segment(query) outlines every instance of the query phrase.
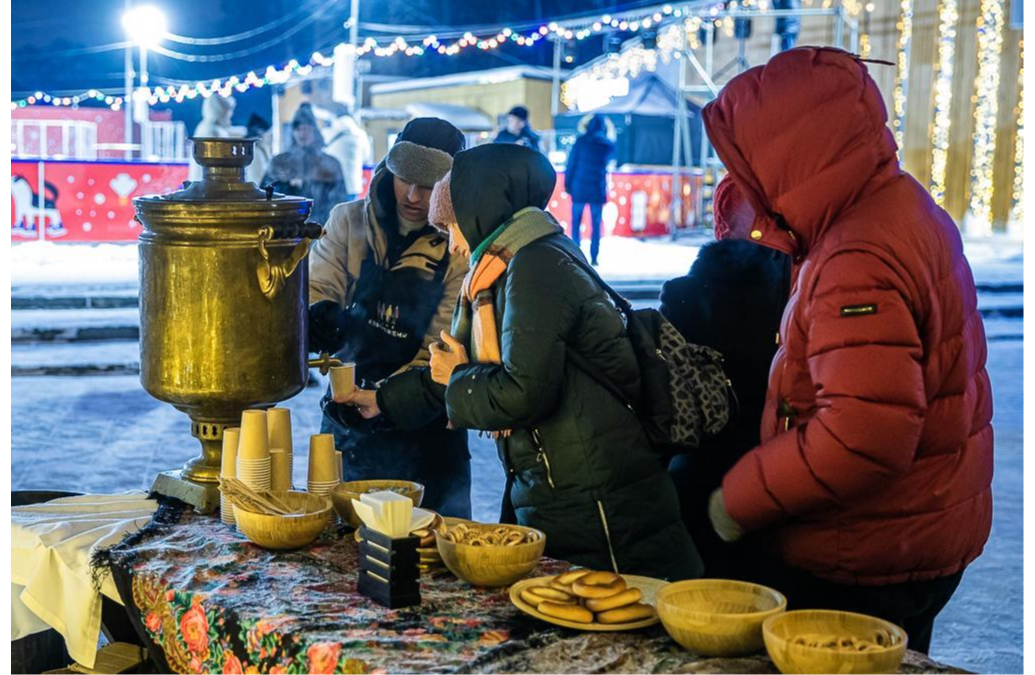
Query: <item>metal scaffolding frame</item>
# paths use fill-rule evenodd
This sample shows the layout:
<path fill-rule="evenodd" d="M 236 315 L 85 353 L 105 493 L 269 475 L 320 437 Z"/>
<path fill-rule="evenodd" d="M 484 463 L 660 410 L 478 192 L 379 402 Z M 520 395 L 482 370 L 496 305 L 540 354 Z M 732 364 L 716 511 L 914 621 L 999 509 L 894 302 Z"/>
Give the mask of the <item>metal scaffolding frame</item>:
<path fill-rule="evenodd" d="M 717 97 L 722 87 L 715 82 L 714 46 L 715 22 L 720 19 L 799 18 L 814 16 L 834 16 L 834 46 L 857 52 L 859 42 L 859 27 L 856 19 L 845 12 L 843 6 L 829 8 L 807 8 L 763 11 L 736 9 L 727 9 L 712 13 L 711 8 L 695 10 L 684 6 L 681 22 L 689 18 L 701 18 L 705 29 L 704 56 L 703 64 L 688 43 L 686 32 L 681 30 L 680 46 L 674 51 L 680 62 L 676 90 L 680 94 L 677 98 L 677 121 L 673 126 L 672 194 L 670 216 L 670 233 L 674 239 L 682 218 L 681 205 L 682 177 L 690 165 L 691 156 L 686 96 L 690 94 L 702 95 L 710 99 Z M 705 171 L 713 170 L 720 163 L 710 158 L 710 145 L 706 134 L 701 133 L 701 151 L 702 165 Z M 744 53 L 747 38 L 739 38 L 740 51 L 736 59 L 722 68 L 718 76 L 724 74 L 733 65 L 737 65 L 742 73 L 748 65 Z M 704 83 L 700 85 L 687 85 L 688 63 Z M 698 203 L 696 216 L 699 222 L 703 214 L 703 203 Z M 844 44 L 846 28 L 848 32 L 848 45 Z M 643 38 L 633 38 L 633 42 Z"/>

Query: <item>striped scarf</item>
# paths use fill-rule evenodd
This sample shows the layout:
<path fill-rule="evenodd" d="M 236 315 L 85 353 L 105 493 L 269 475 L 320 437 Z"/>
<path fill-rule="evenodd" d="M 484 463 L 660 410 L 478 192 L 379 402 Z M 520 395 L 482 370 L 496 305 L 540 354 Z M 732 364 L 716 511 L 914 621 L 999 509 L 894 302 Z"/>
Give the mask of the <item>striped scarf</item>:
<path fill-rule="evenodd" d="M 506 271 L 511 260 L 523 246 L 546 236 L 564 231 L 551 215 L 535 207 L 528 207 L 518 212 L 490 235 L 472 252 L 470 270 L 465 278 L 452 323 L 452 335 L 467 346 L 471 363 L 501 364 L 502 360 L 496 315 L 495 298 L 492 287 Z"/>

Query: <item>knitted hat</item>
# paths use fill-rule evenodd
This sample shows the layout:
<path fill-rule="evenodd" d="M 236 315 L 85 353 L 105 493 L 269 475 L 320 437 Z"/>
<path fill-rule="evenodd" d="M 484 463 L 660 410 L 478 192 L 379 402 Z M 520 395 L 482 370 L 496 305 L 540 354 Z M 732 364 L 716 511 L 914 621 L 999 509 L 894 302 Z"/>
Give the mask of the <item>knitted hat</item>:
<path fill-rule="evenodd" d="M 518 105 L 510 109 L 507 114 L 512 115 L 521 119 L 527 122 L 529 116 L 529 112 L 527 107 Z"/>
<path fill-rule="evenodd" d="M 431 193 L 428 219 L 430 224 L 439 229 L 445 231 L 448 224 L 458 222 L 452 204 L 450 183 L 451 173 L 447 172 L 435 185 Z"/>
<path fill-rule="evenodd" d="M 302 103 L 299 107 L 292 121 L 292 127 L 295 128 L 302 125 L 309 125 L 314 127 L 318 127 L 317 120 L 310 104 L 308 103 Z"/>

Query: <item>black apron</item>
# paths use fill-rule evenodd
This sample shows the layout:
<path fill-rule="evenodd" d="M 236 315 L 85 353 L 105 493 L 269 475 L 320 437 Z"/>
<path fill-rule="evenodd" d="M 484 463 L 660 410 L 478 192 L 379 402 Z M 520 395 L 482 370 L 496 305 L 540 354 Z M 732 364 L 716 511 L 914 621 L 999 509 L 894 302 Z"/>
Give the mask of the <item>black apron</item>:
<path fill-rule="evenodd" d="M 426 227 L 415 235 L 397 240 L 389 254 L 389 267 L 377 263 L 371 250 L 363 262 L 352 304 L 348 307 L 345 327 L 346 343 L 337 355 L 343 361 L 356 363 L 356 385 L 369 390 L 410 362 L 422 347 L 423 339 L 444 295 L 444 279 L 449 261 L 446 236 Z M 329 390 L 322 402 L 324 413 L 322 432 L 334 434 L 336 448 L 343 453 L 343 480 L 396 479 L 417 481 L 425 486 L 423 506 L 447 516 L 470 518 L 470 467 L 466 431 L 447 431 L 445 416 L 415 433 L 392 429 L 382 416 L 365 421 L 354 408 L 333 403 Z"/>

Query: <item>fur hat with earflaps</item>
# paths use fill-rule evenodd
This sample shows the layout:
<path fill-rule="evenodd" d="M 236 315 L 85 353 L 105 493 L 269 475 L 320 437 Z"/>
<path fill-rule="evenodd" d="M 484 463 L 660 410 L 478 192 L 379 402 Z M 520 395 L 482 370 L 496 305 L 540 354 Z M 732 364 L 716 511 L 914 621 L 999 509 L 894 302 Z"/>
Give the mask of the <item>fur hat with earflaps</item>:
<path fill-rule="evenodd" d="M 453 156 L 465 148 L 465 140 L 463 134 L 449 122 L 435 118 L 416 118 L 406 125 L 386 157 L 386 166 L 390 172 L 407 182 L 429 188 L 433 187 L 451 168 Z"/>

